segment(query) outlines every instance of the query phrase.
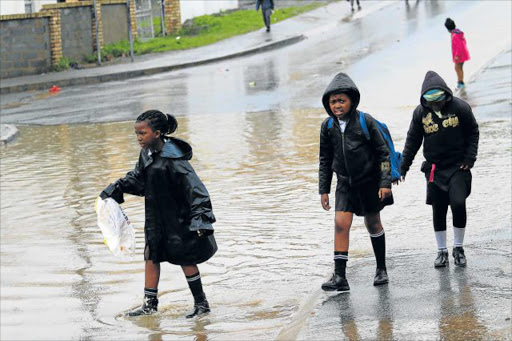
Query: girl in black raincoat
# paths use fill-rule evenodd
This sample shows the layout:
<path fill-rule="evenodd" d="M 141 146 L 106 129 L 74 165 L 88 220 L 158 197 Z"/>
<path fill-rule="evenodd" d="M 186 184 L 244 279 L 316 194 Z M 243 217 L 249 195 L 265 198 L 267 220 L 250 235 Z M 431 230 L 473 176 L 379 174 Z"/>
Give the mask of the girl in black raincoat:
<path fill-rule="evenodd" d="M 189 318 L 210 312 L 210 308 L 202 288 L 201 279 L 197 264 L 204 262 L 213 256 L 218 249 L 214 238 L 212 225 L 215 221 L 208 192 L 188 161 L 192 158 L 192 148 L 188 143 L 180 139 L 165 136 L 174 132 L 177 127 L 177 121 L 172 115 L 168 115 L 156 110 L 145 111 L 138 117 L 135 124 L 135 133 L 142 149 L 136 167 L 124 177 L 109 185 L 100 195 L 104 199 L 110 196 L 119 203 L 123 203 L 123 192 L 145 197 L 145 246 L 144 250 L 145 268 L 145 298 L 141 307 L 128 313 L 129 316 L 149 315 L 157 311 L 158 301 L 157 296 L 160 271 L 160 263 L 165 261 L 181 266 L 194 298 L 194 309 L 185 316 Z"/>

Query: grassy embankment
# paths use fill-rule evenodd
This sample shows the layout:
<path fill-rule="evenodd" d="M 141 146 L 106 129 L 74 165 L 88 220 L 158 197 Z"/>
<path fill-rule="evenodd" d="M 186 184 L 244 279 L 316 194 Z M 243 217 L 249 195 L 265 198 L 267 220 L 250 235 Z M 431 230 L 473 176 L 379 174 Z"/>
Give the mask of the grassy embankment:
<path fill-rule="evenodd" d="M 257 11 L 253 10 L 240 10 L 224 12 L 217 14 L 200 16 L 192 19 L 192 23 L 175 34 L 162 37 L 162 36 L 144 41 L 138 40 L 134 40 L 134 55 L 140 55 L 149 53 L 189 49 L 211 44 L 230 37 L 247 33 L 264 27 L 261 11 Z M 325 5 L 324 1 L 310 4 L 303 6 L 297 6 L 285 8 L 277 8 L 272 15 L 272 22 L 275 23 Z M 129 55 L 130 51 L 129 40 L 124 40 L 117 43 L 105 45 L 101 52 L 102 60 L 110 60 L 115 58 Z M 155 34 L 160 34 L 160 18 L 155 18 L 154 23 Z M 97 55 L 93 54 L 86 57 L 85 62 L 94 63 L 97 59 Z"/>

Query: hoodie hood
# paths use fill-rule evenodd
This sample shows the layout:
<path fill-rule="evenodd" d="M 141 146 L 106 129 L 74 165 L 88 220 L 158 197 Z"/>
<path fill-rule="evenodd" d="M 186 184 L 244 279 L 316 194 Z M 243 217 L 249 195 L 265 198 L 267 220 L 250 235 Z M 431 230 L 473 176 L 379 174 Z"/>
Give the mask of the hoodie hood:
<path fill-rule="evenodd" d="M 446 101 L 447 103 L 451 101 L 453 97 L 453 93 L 446 83 L 436 72 L 432 71 L 428 71 L 425 76 L 422 86 L 420 98 L 420 102 L 422 106 L 427 107 L 426 105 L 427 101 L 422 97 L 426 92 L 433 89 L 439 89 L 444 91 L 446 95 Z"/>
<path fill-rule="evenodd" d="M 327 113 L 332 117 L 337 120 L 337 118 L 331 110 L 330 108 L 329 101 L 330 95 L 334 93 L 344 93 L 348 95 L 352 101 L 352 105 L 350 115 L 355 111 L 359 103 L 360 99 L 360 94 L 358 88 L 352 80 L 347 74 L 343 73 L 338 73 L 333 79 L 328 86 L 325 91 L 322 97 L 322 102 Z"/>
<path fill-rule="evenodd" d="M 170 137 L 170 138 L 166 139 L 162 152 L 161 156 L 167 158 L 175 159 L 190 160 L 192 157 L 192 148 L 187 142 L 183 140 L 178 138 L 174 138 Z"/>

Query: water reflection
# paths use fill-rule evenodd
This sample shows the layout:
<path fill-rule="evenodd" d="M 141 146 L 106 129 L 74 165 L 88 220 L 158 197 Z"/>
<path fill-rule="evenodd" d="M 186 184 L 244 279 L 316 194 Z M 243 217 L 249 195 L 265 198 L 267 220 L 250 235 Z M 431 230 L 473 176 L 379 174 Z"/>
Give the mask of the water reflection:
<path fill-rule="evenodd" d="M 439 330 L 439 337 L 444 340 L 453 340 L 468 339 L 473 340 L 486 338 L 487 334 L 487 328 L 481 322 L 478 316 L 471 288 L 468 284 L 466 269 L 455 268 L 453 272 L 445 271 L 439 271 L 439 293 L 440 307 Z M 452 287 L 452 280 L 454 276 L 456 287 Z"/>
<path fill-rule="evenodd" d="M 378 340 L 393 340 L 394 309 L 393 302 L 388 286 L 376 288 L 377 294 L 375 302 L 366 302 L 371 310 L 371 319 L 362 312 L 367 310 L 361 307 L 357 307 L 353 301 L 352 295 L 348 293 L 338 294 L 328 298 L 324 303 L 324 308 L 336 315 L 341 326 L 341 330 L 345 338 L 349 340 L 375 339 Z M 378 320 L 378 325 L 376 329 L 368 328 L 369 320 L 373 321 Z M 359 331 L 362 327 L 362 332 Z"/>
<path fill-rule="evenodd" d="M 279 74 L 277 73 L 275 60 L 272 58 L 266 58 L 259 64 L 252 64 L 246 67 L 244 74 L 244 82 L 246 93 L 249 95 L 254 94 L 261 91 L 268 91 L 276 89 L 279 85 Z"/>

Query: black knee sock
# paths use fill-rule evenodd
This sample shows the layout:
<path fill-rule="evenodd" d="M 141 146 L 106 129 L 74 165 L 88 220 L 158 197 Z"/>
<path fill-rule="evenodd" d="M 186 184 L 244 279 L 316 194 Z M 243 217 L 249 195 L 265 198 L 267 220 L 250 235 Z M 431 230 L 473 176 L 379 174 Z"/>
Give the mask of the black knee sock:
<path fill-rule="evenodd" d="M 200 273 L 198 272 L 195 274 L 190 276 L 186 276 L 187 281 L 195 302 L 200 302 L 204 300 L 205 299 L 205 295 L 203 291 Z"/>
<path fill-rule="evenodd" d="M 157 288 L 144 288 L 144 291 L 145 297 L 150 298 L 157 298 L 158 290 Z"/>
<path fill-rule="evenodd" d="M 377 263 L 377 268 L 385 270 L 386 269 L 385 256 L 385 237 L 384 230 L 382 230 L 382 231 L 376 234 L 370 234 L 372 245 Z"/>
<path fill-rule="evenodd" d="M 335 274 L 339 275 L 341 277 L 345 278 L 346 276 L 346 264 L 348 260 L 348 252 L 344 252 L 334 251 L 335 272 Z"/>

